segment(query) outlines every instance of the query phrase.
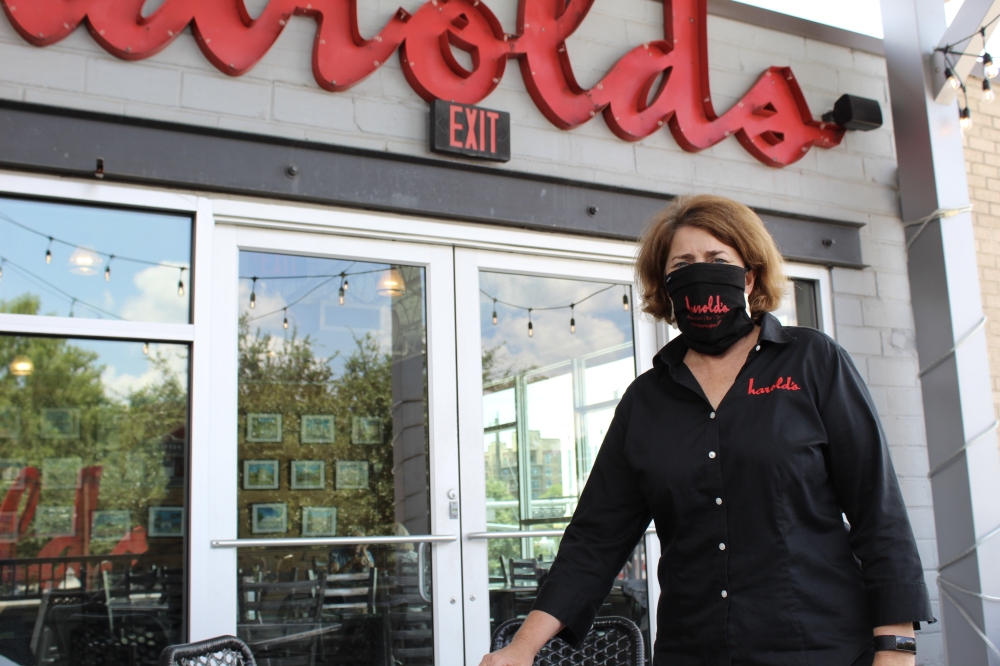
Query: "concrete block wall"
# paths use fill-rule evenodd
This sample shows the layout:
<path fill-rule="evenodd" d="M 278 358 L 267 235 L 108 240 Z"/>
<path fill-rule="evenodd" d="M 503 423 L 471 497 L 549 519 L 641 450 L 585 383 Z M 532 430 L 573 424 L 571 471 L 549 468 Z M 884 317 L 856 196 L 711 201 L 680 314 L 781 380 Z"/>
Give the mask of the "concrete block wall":
<path fill-rule="evenodd" d="M 800 162 L 781 170 L 757 163 L 733 138 L 695 155 L 682 150 L 666 130 L 633 144 L 621 141 L 608 130 L 600 117 L 572 132 L 558 130 L 543 117 L 527 94 L 517 66 L 508 66 L 501 84 L 482 104 L 512 113 L 512 161 L 494 168 L 672 194 L 711 192 L 733 197 L 753 206 L 865 223 L 862 233 L 865 270 L 832 269 L 836 336 L 851 354 L 868 383 L 883 420 L 936 605 L 936 547 L 914 332 L 896 184 L 896 162 L 884 61 L 880 56 L 710 15 L 708 26 L 711 89 L 716 110 L 721 113 L 749 88 L 763 70 L 772 65 L 791 66 L 816 117 L 845 92 L 879 100 L 887 124 L 878 131 L 849 133 L 838 148 L 811 150 Z M 310 18 L 294 17 L 273 48 L 251 72 L 234 79 L 211 67 L 187 32 L 155 58 L 127 64 L 102 51 L 82 28 L 57 45 L 41 49 L 29 45 L 0 17 L 0 97 L 44 104 L 250 132 L 408 155 L 431 156 L 427 149 L 427 105 L 406 84 L 395 56 L 373 75 L 347 93 L 332 94 L 319 89 L 312 78 L 311 53 L 315 26 Z M 663 4 L 652 0 L 596 0 L 591 13 L 567 46 L 580 85 L 591 86 L 632 46 L 663 37 Z M 373 35 L 400 5 L 414 12 L 423 0 L 359 2 L 361 33 Z M 918 664 L 943 664 L 940 631 L 934 625 L 923 631 Z M 515 29 L 517 0 L 484 0 L 509 33 Z M 1000 293 L 983 288 L 984 298 Z M 1000 199 L 994 205 L 1000 221 Z"/>
<path fill-rule="evenodd" d="M 970 96 L 969 104 L 973 119 L 973 127 L 962 135 L 970 200 L 973 206 L 973 221 L 983 312 L 987 318 L 986 335 L 990 363 L 995 413 L 1000 417 L 1000 102 L 984 103 L 974 96 Z M 982 83 L 970 78 L 969 88 L 977 91 Z"/>

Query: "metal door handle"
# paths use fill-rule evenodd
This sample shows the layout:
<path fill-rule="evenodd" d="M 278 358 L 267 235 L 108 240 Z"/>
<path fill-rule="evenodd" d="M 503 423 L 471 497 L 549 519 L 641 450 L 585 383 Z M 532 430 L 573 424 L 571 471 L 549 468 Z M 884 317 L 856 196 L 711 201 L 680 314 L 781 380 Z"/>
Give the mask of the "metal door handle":
<path fill-rule="evenodd" d="M 418 575 L 418 590 L 421 598 L 428 604 L 432 603 L 432 598 L 427 593 L 425 587 L 425 578 L 424 569 L 426 556 L 425 552 L 430 543 L 425 541 L 419 543 L 417 549 L 418 559 L 417 563 Z"/>

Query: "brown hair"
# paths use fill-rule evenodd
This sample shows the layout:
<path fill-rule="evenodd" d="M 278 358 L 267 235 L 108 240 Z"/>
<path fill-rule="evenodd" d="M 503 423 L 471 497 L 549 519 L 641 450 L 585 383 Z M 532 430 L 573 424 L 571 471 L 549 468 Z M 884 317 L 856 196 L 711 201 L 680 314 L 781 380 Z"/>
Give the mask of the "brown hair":
<path fill-rule="evenodd" d="M 653 218 L 641 238 L 635 267 L 636 281 L 643 304 L 643 311 L 658 319 L 673 323 L 673 311 L 664 284 L 665 269 L 672 240 L 678 229 L 688 226 L 703 229 L 720 241 L 737 250 L 745 265 L 755 272 L 755 285 L 749 297 L 752 317 L 778 309 L 788 284 L 783 269 L 783 260 L 773 239 L 756 213 L 743 204 L 724 197 L 704 194 L 678 197 L 668 207 Z"/>

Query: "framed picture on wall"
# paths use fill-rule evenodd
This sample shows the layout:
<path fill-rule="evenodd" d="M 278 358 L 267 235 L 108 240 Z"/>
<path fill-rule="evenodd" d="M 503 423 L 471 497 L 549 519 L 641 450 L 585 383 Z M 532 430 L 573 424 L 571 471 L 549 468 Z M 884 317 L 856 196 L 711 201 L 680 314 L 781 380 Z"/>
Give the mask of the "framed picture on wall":
<path fill-rule="evenodd" d="M 368 489 L 369 470 L 367 461 L 336 461 L 336 490 Z"/>
<path fill-rule="evenodd" d="M 78 457 L 68 457 L 64 458 L 47 458 L 42 461 L 42 489 L 74 489 L 78 487 L 80 472 L 82 468 L 82 459 Z"/>
<path fill-rule="evenodd" d="M 256 534 L 271 533 L 283 533 L 287 531 L 287 505 L 283 503 L 267 503 L 263 504 L 251 504 L 252 524 L 252 532 Z"/>
<path fill-rule="evenodd" d="M 302 537 L 313 537 L 336 536 L 337 530 L 337 507 L 302 507 Z"/>
<path fill-rule="evenodd" d="M 80 410 L 69 408 L 50 408 L 40 410 L 41 419 L 40 424 L 40 438 L 45 439 L 78 439 L 80 435 Z"/>
<path fill-rule="evenodd" d="M 381 418 L 354 416 L 352 422 L 352 442 L 355 444 L 362 444 L 366 445 L 382 443 L 383 439 L 382 422 Z"/>
<path fill-rule="evenodd" d="M 127 536 L 130 528 L 131 517 L 129 510 L 105 510 L 101 511 L 94 511 L 91 524 L 91 540 L 121 540 Z"/>
<path fill-rule="evenodd" d="M 291 488 L 295 490 L 322 490 L 325 486 L 325 462 L 316 460 L 291 461 Z"/>
<path fill-rule="evenodd" d="M 301 415 L 301 422 L 300 443 L 308 444 L 334 443 L 335 439 L 335 420 L 333 415 Z"/>
<path fill-rule="evenodd" d="M 65 536 L 75 536 L 75 507 L 71 505 L 57 505 L 53 506 L 37 506 L 34 518 L 34 528 L 35 536 L 47 538 Z"/>
<path fill-rule="evenodd" d="M 279 488 L 279 460 L 245 460 L 243 464 L 243 490 L 273 490 Z"/>
<path fill-rule="evenodd" d="M 184 507 L 167 507 L 155 506 L 149 508 L 148 530 L 147 534 L 151 537 L 184 537 Z"/>
<path fill-rule="evenodd" d="M 247 416 L 247 422 L 246 441 L 251 442 L 282 442 L 282 414 L 249 413 Z"/>
<path fill-rule="evenodd" d="M 4 511 L 0 513 L 0 542 L 5 543 L 17 542 L 18 530 L 18 513 L 15 511 Z"/>
<path fill-rule="evenodd" d="M 16 407 L 9 406 L 0 408 L 0 439 L 16 439 L 20 437 L 20 410 Z"/>
<path fill-rule="evenodd" d="M 13 460 L 0 460 L 0 490 L 15 488 L 19 489 L 24 487 L 24 480 L 21 475 L 26 465 L 23 461 Z"/>

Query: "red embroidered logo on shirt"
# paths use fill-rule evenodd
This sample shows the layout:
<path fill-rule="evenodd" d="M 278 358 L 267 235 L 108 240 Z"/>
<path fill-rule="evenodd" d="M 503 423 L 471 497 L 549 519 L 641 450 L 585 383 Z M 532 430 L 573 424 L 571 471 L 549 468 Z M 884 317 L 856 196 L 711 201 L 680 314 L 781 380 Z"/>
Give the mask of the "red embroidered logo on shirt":
<path fill-rule="evenodd" d="M 691 305 L 686 295 L 685 298 L 685 304 L 689 312 L 699 314 L 709 313 L 722 314 L 729 312 L 730 310 L 722 301 L 720 296 L 709 296 L 706 305 Z"/>
<path fill-rule="evenodd" d="M 754 379 L 750 377 L 748 391 L 748 395 L 759 395 L 769 393 L 776 390 L 786 390 L 797 391 L 802 389 L 789 377 L 785 378 L 780 377 L 776 383 L 768 387 L 754 388 Z"/>

